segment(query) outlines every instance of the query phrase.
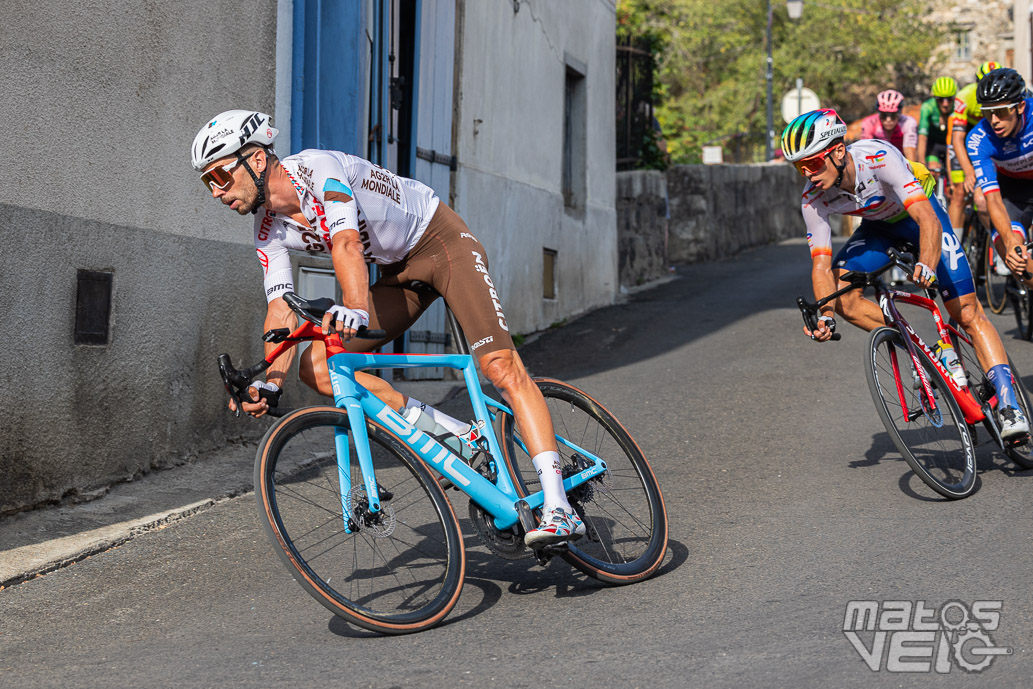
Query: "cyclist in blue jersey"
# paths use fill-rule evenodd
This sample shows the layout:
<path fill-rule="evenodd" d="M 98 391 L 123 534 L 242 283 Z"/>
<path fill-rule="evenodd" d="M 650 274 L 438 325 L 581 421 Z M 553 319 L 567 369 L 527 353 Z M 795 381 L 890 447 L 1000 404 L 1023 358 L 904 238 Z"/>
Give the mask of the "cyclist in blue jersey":
<path fill-rule="evenodd" d="M 1000 400 L 999 415 L 1002 437 L 1013 438 L 1029 433 L 1029 425 L 1017 403 L 1007 358 L 1001 338 L 976 299 L 971 271 L 945 210 L 934 197 L 929 197 L 915 173 L 916 168 L 896 148 L 881 140 L 860 140 L 848 146 L 843 141 L 847 128 L 834 110 L 826 109 L 802 114 L 789 124 L 781 137 L 782 152 L 807 181 L 802 194 L 801 209 L 807 228 L 812 260 L 812 281 L 815 298 L 819 300 L 848 284 L 840 278 L 847 271 L 871 272 L 885 264 L 887 248 L 904 242 L 918 249 L 918 261 L 911 280 L 922 287 L 937 285 L 949 314 L 969 333 L 981 364 L 986 368 Z M 835 312 L 854 325 L 869 331 L 886 324 L 881 308 L 856 289 L 823 306 L 816 331 L 804 330 L 805 334 L 820 342 L 830 339 L 835 329 Z M 861 225 L 833 259 L 830 216 L 836 214 L 861 216 Z M 930 173 L 921 167 L 923 178 Z"/>
<path fill-rule="evenodd" d="M 1026 270 L 1033 270 L 1025 246 L 1027 231 L 1033 221 L 1033 120 L 1030 116 L 1033 98 L 1025 98 L 1025 81 L 1015 69 L 998 68 L 985 75 L 978 83 L 977 98 L 982 110 L 983 119 L 966 136 L 966 150 L 975 170 L 976 180 L 986 199 L 995 247 L 1010 269 L 1019 276 Z M 1032 279 L 1025 284 L 1033 286 Z"/>

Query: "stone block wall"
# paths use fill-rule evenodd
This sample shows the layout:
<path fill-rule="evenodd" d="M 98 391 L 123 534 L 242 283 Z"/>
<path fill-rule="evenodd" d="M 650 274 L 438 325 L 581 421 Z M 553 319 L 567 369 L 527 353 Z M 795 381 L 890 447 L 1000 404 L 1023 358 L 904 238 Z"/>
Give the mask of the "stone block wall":
<path fill-rule="evenodd" d="M 657 170 L 639 170 L 617 173 L 617 226 L 619 282 L 622 287 L 633 287 L 659 278 L 666 274 L 668 229 L 667 208 L 667 183 L 665 173 Z"/>
<path fill-rule="evenodd" d="M 719 259 L 733 255 L 744 249 L 796 236 L 806 236 L 800 210 L 800 196 L 804 183 L 792 166 L 782 163 L 748 165 L 690 165 L 673 167 L 666 172 L 667 190 L 670 202 L 670 215 L 667 260 L 671 263 L 687 263 Z"/>

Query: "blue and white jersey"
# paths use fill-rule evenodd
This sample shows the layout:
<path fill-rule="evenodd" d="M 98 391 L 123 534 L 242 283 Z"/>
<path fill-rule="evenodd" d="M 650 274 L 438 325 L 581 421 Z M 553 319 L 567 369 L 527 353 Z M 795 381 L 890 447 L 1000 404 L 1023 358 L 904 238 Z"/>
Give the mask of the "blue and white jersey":
<path fill-rule="evenodd" d="M 997 136 L 986 119 L 981 120 L 968 134 L 966 140 L 967 153 L 975 169 L 976 179 L 983 193 L 999 192 L 998 174 L 1009 178 L 1033 180 L 1033 119 L 1030 115 L 1033 107 L 1033 98 L 1026 98 L 1025 103 L 1025 111 L 1019 115 L 1021 123 L 1018 133 L 1012 137 L 1002 138 Z"/>
<path fill-rule="evenodd" d="M 261 208 L 255 217 L 254 233 L 255 247 L 264 270 L 267 301 L 271 301 L 294 288 L 289 253 L 293 251 L 329 255 L 334 235 L 343 230 L 356 230 L 360 235 L 367 263 L 385 265 L 399 262 L 409 253 L 423 235 L 440 202 L 433 189 L 418 181 L 398 176 L 362 158 L 339 152 L 309 149 L 283 159 L 280 163 L 293 184 L 306 224 L 301 224 L 289 216 Z"/>

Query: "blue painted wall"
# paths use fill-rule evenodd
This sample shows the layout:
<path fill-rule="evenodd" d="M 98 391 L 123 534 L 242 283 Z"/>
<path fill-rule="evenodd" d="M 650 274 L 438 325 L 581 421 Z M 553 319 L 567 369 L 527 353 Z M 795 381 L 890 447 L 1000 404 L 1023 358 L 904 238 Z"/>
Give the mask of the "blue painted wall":
<path fill-rule="evenodd" d="M 365 86 L 367 78 L 365 66 L 370 44 L 366 34 L 364 3 L 340 0 L 294 0 L 293 73 L 291 115 L 291 152 L 309 148 L 333 149 L 362 156 L 367 156 L 366 134 L 363 130 L 368 106 Z"/>

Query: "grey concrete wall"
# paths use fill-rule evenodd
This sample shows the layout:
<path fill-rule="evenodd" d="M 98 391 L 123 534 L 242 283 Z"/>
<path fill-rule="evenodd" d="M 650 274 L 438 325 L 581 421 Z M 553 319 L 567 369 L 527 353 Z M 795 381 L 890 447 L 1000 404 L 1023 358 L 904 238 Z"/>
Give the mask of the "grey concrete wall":
<path fill-rule="evenodd" d="M 615 6 L 612 1 L 582 0 L 523 0 L 514 12 L 514 2 L 463 1 L 462 59 L 456 123 L 459 169 L 456 174 L 454 207 L 485 245 L 490 255 L 492 275 L 502 297 L 511 331 L 519 334 L 544 328 L 567 316 L 613 302 L 618 290 L 615 195 Z M 586 200 L 575 209 L 565 207 L 562 192 L 562 158 L 566 69 L 571 60 L 585 68 L 587 132 L 582 151 L 586 169 Z M 543 248 L 557 251 L 557 299 L 542 299 Z"/>
<path fill-rule="evenodd" d="M 805 183 L 791 166 L 782 162 L 758 165 L 706 165 L 674 166 L 666 172 L 671 214 L 668 249 L 668 258 L 671 263 L 697 262 L 730 256 L 746 248 L 806 234 L 800 212 L 800 196 Z"/>
<path fill-rule="evenodd" d="M 260 434 L 265 424 L 233 420 L 222 411 L 225 401 L 214 360 L 219 351 L 231 352 L 235 359 L 257 359 L 264 306 L 260 270 L 251 245 L 251 219 L 233 215 L 206 194 L 189 164 L 189 146 L 197 130 L 214 114 L 233 107 L 274 108 L 276 1 L 243 5 L 231 0 L 187 0 L 175 3 L 6 0 L 0 4 L 0 119 L 7 129 L 0 143 L 0 196 L 0 291 L 0 325 L 6 357 L 0 358 L 0 514 L 89 491 L 162 465 L 180 462 L 233 439 Z M 77 268 L 114 271 L 111 344 L 101 347 L 72 345 Z"/>
<path fill-rule="evenodd" d="M 631 287 L 655 280 L 667 274 L 668 261 L 667 256 L 668 227 L 667 210 L 667 184 L 665 172 L 656 170 L 639 170 L 617 173 L 617 215 L 619 272 L 620 286 Z"/>

